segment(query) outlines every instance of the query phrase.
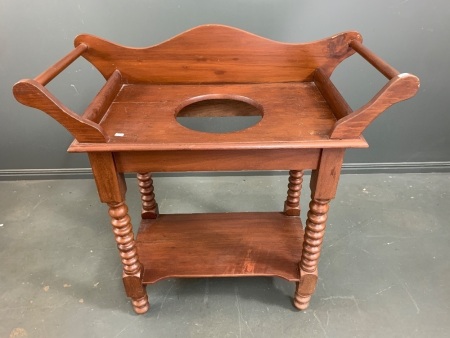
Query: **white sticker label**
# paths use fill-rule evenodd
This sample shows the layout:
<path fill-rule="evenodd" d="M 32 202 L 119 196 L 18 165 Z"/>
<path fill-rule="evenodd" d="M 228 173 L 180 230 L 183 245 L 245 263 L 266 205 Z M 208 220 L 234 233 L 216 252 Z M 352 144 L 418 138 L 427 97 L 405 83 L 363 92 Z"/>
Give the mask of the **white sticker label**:
<path fill-rule="evenodd" d="M 123 137 L 124 135 L 124 133 L 115 133 L 115 135 L 113 136 L 119 137 Z"/>

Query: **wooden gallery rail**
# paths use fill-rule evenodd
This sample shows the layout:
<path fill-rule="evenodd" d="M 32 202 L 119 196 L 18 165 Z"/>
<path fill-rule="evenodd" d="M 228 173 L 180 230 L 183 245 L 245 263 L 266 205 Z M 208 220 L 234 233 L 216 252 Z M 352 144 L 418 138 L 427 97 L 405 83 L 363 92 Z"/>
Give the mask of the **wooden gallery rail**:
<path fill-rule="evenodd" d="M 414 96 L 419 88 L 417 76 L 399 72 L 365 47 L 358 32 L 345 32 L 326 39 L 304 44 L 287 44 L 269 40 L 234 28 L 218 25 L 206 25 L 192 29 L 158 45 L 145 48 L 130 48 L 118 45 L 90 35 L 81 35 L 76 38 L 74 50 L 36 78 L 19 81 L 14 87 L 14 96 L 23 104 L 40 109 L 62 124 L 76 138 L 69 148 L 69 152 L 87 152 L 89 157 L 101 201 L 108 204 L 111 221 L 123 267 L 123 278 L 125 289 L 137 313 L 144 313 L 150 308 L 145 285 L 170 277 L 277 276 L 297 283 L 293 304 L 299 309 L 307 309 L 317 281 L 317 269 L 330 201 L 335 196 L 345 149 L 368 147 L 361 134 L 370 123 L 391 105 Z M 290 170 L 287 196 L 283 212 L 202 214 L 159 214 L 153 191 L 152 172 L 211 171 L 237 171 L 241 170 Z M 94 65 L 106 79 L 106 83 L 82 115 L 78 116 L 43 87 L 81 55 Z M 331 74 L 340 63 L 356 51 L 387 78 L 389 82 L 366 104 L 353 112 L 330 79 Z M 209 133 L 188 129 L 176 121 L 178 116 L 244 116 L 261 116 L 259 123 L 240 131 L 221 133 Z M 126 188 L 123 173 L 136 172 L 142 198 L 142 220 L 135 239 L 125 199 Z M 304 169 L 311 169 L 311 197 L 304 230 L 300 218 L 300 193 Z"/>

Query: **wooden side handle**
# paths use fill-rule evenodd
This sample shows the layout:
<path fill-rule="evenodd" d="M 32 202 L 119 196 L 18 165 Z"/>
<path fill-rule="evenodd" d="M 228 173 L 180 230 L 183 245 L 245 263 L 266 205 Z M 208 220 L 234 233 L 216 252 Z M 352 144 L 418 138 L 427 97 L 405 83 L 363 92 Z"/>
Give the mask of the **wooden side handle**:
<path fill-rule="evenodd" d="M 418 90 L 420 85 L 419 79 L 415 76 L 407 73 L 397 75 L 393 78 L 366 104 L 357 110 L 341 119 L 336 122 L 330 136 L 333 139 L 337 139 L 354 138 L 359 137 L 366 127 L 383 112 L 392 105 L 399 102 L 410 98 L 414 96 Z"/>
<path fill-rule="evenodd" d="M 386 77 L 390 80 L 391 79 L 400 74 L 400 72 L 394 68 L 370 50 L 359 41 L 357 40 L 352 40 L 348 45 L 359 54 L 371 64 Z"/>
<path fill-rule="evenodd" d="M 335 124 L 331 133 L 330 138 L 335 139 L 358 138 L 369 125 L 375 119 L 388 108 L 394 104 L 413 97 L 417 92 L 420 86 L 420 81 L 415 75 L 404 73 L 400 74 L 396 69 L 380 58 L 366 47 L 362 45 L 359 41 L 353 40 L 349 45 L 358 53 L 370 63 L 386 77 L 390 80 L 369 102 L 358 109 L 339 119 Z"/>
<path fill-rule="evenodd" d="M 97 124 L 81 117 L 66 107 L 52 94 L 48 90 L 35 80 L 28 79 L 19 81 L 13 88 L 14 95 L 19 102 L 27 106 L 39 109 L 48 114 L 62 125 L 80 142 L 105 142 L 109 139 L 101 127 Z"/>
<path fill-rule="evenodd" d="M 87 44 L 81 44 L 42 73 L 33 79 L 24 79 L 15 84 L 13 88 L 13 93 L 16 99 L 21 103 L 28 106 L 39 109 L 48 114 L 62 125 L 80 142 L 90 142 L 95 143 L 108 141 L 108 137 L 101 126 L 97 124 L 100 120 L 106 109 L 105 101 L 113 99 L 120 89 L 121 77 L 118 71 L 114 72 L 110 78 L 91 104 L 83 116 L 78 115 L 67 107 L 51 93 L 44 86 L 52 80 L 88 49 Z"/>
<path fill-rule="evenodd" d="M 66 68 L 79 57 L 81 54 L 89 48 L 86 44 L 80 44 L 74 49 L 69 53 L 53 65 L 33 79 L 44 86 L 47 84 Z"/>

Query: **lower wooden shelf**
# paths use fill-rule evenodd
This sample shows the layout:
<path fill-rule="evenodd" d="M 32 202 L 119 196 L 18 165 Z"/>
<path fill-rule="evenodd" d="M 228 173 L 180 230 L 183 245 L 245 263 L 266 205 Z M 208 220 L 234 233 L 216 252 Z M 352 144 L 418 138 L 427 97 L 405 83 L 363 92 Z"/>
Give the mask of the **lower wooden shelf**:
<path fill-rule="evenodd" d="M 286 216 L 280 212 L 258 213 L 243 213 L 183 214 L 159 215 L 157 219 L 142 220 L 136 240 L 139 258 L 144 267 L 143 283 L 147 284 L 156 282 L 162 279 L 172 277 L 180 278 L 185 277 L 220 277 L 243 276 L 276 276 L 284 278 L 290 281 L 299 281 L 299 271 L 298 264 L 301 258 L 303 235 L 302 223 L 299 217 Z"/>

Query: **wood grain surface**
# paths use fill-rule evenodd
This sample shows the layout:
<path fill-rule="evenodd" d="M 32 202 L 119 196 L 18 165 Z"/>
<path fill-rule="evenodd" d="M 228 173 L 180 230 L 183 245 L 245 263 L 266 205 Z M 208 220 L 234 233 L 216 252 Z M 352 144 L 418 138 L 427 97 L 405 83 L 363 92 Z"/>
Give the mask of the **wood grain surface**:
<path fill-rule="evenodd" d="M 318 265 L 328 214 L 329 203 L 335 196 L 346 147 L 368 147 L 361 134 L 375 118 L 392 105 L 415 95 L 419 87 L 419 79 L 411 74 L 402 74 L 361 43 L 362 37 L 358 32 L 346 32 L 315 42 L 295 44 L 277 42 L 230 27 L 218 25 L 205 25 L 194 28 L 158 45 L 144 48 L 124 47 L 90 35 L 79 35 L 75 41 L 75 49 L 35 78 L 19 81 L 13 88 L 16 100 L 28 106 L 40 109 L 64 126 L 76 139 L 68 150 L 74 152 L 88 152 L 101 202 L 108 204 L 113 229 L 123 267 L 123 283 L 136 313 L 145 313 L 149 306 L 145 285 L 165 278 L 182 277 L 274 276 L 297 282 L 293 305 L 302 310 L 307 308 L 318 281 Z M 229 170 L 290 170 L 288 190 L 284 212 L 192 214 L 159 215 L 150 172 L 205 171 L 225 171 Z M 74 113 L 47 90 L 44 86 L 81 55 L 91 62 L 107 80 L 81 117 Z M 366 105 L 353 111 L 329 78 L 338 64 L 356 52 L 390 80 Z M 262 117 L 254 126 L 232 132 L 210 133 L 189 129 L 177 122 L 177 116 L 184 118 L 199 117 L 255 116 Z M 125 200 L 126 188 L 125 172 L 137 172 L 142 204 L 141 223 L 136 240 Z M 303 169 L 311 169 L 311 200 L 304 232 L 299 216 Z"/>
<path fill-rule="evenodd" d="M 142 221 L 137 237 L 138 256 L 145 268 L 143 283 L 153 283 L 164 278 L 175 277 L 216 277 L 239 276 L 278 276 L 291 281 L 299 281 L 299 270 L 298 266 L 301 256 L 303 232 L 300 218 L 286 216 L 282 213 L 240 213 L 159 215 L 157 219 Z"/>
<path fill-rule="evenodd" d="M 131 145 L 137 149 L 142 145 L 144 149 L 155 150 L 206 149 L 234 149 L 245 148 L 249 149 L 282 148 L 288 146 L 301 148 L 303 143 L 313 143 L 319 141 L 329 141 L 329 134 L 335 123 L 336 119 L 328 104 L 313 82 L 301 83 L 243 84 L 223 85 L 124 85 L 107 112 L 100 125 L 109 138 L 108 146 L 110 150 L 120 150 L 122 146 Z M 249 98 L 261 106 L 263 116 L 260 122 L 249 128 L 234 132 L 216 134 L 191 130 L 177 123 L 176 114 L 185 101 L 189 101 L 193 98 L 210 94 L 237 95 Z M 358 139 L 354 144 L 358 146 Z"/>
<path fill-rule="evenodd" d="M 283 43 L 271 40 L 234 28 L 221 25 L 203 25 L 184 32 L 163 43 L 148 48 L 135 48 L 122 46 L 91 35 L 81 35 L 76 38 L 75 45 L 86 44 L 90 48 L 82 55 L 88 60 L 107 78 L 117 69 L 121 72 L 126 83 L 186 83 L 194 84 L 211 83 L 255 83 L 278 82 L 311 81 L 315 70 L 320 67 L 329 75 L 339 63 L 355 52 L 349 46 L 350 41 L 362 39 L 358 32 L 344 32 L 322 40 L 308 43 Z"/>

